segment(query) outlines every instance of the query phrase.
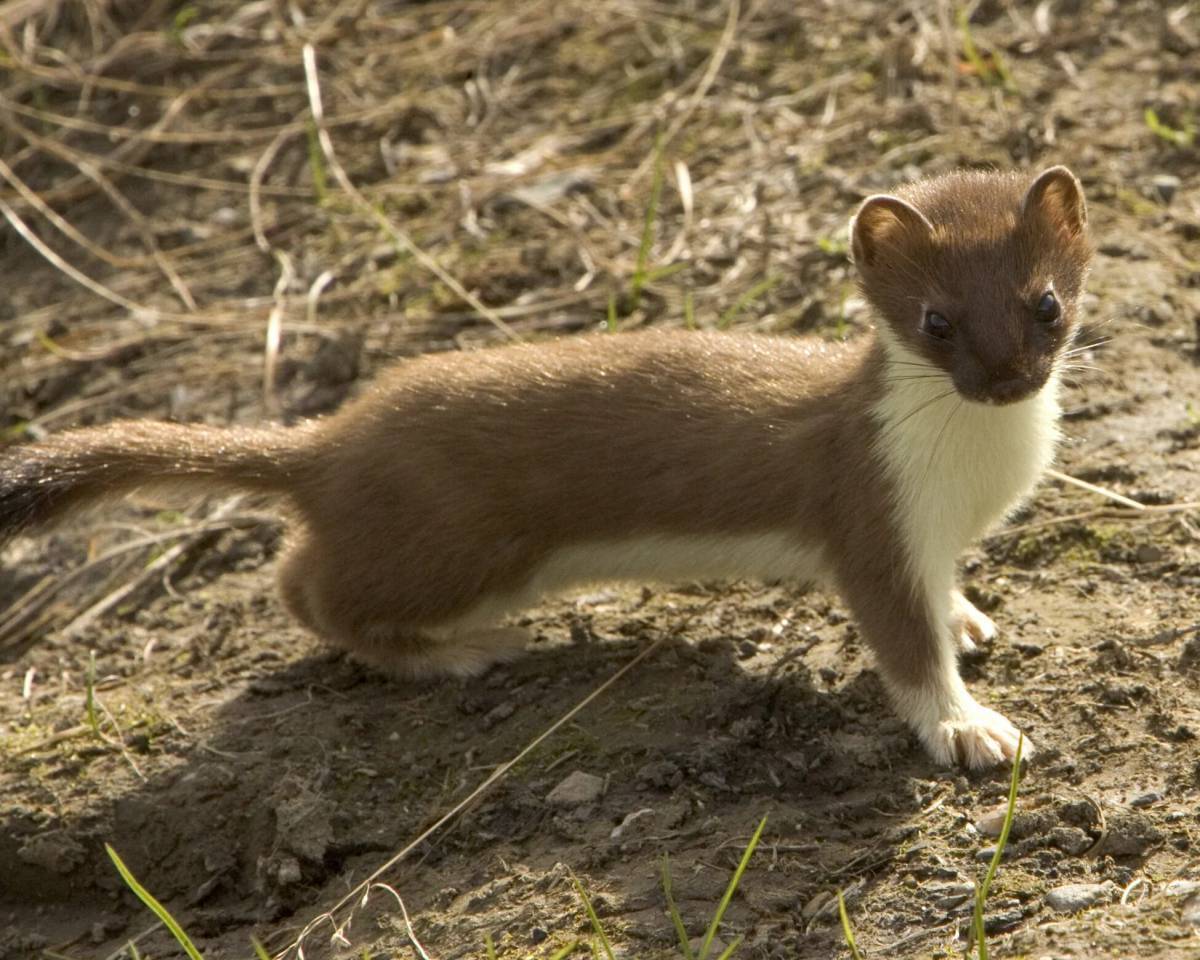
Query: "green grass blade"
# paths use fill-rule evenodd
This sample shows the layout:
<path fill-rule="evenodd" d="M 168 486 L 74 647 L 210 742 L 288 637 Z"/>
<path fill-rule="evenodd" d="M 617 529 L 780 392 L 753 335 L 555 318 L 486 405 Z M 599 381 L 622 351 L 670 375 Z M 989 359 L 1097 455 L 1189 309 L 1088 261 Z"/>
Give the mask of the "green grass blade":
<path fill-rule="evenodd" d="M 651 269 L 646 274 L 645 278 L 646 282 L 655 282 L 666 278 L 687 268 L 690 264 L 686 262 L 676 262 Z"/>
<path fill-rule="evenodd" d="M 324 157 L 319 140 L 319 133 L 316 123 L 311 120 L 306 125 L 307 137 L 308 160 L 315 198 L 318 205 L 324 205 L 328 198 L 328 180 L 324 162 Z"/>
<path fill-rule="evenodd" d="M 632 308 L 636 309 L 642 289 L 648 279 L 647 268 L 653 240 L 654 228 L 664 180 L 663 161 L 663 143 L 661 135 L 656 142 L 651 192 L 645 213 L 636 266 L 631 286 L 631 298 Z"/>
<path fill-rule="evenodd" d="M 596 935 L 599 939 L 603 947 L 608 960 L 615 960 L 612 948 L 595 911 L 582 885 L 572 871 L 571 877 L 577 891 L 584 904 L 586 912 Z M 592 946 L 593 953 L 597 952 L 594 941 Z"/>
<path fill-rule="evenodd" d="M 707 960 L 712 942 L 724 913 L 728 907 L 758 843 L 768 818 L 764 815 L 748 844 L 724 894 L 716 912 L 711 921 L 700 949 L 698 960 Z"/>
<path fill-rule="evenodd" d="M 744 309 L 759 297 L 768 292 L 782 280 L 782 276 L 769 276 L 760 281 L 752 287 L 744 294 L 728 309 L 722 314 L 718 322 L 719 329 L 727 329 Z"/>
<path fill-rule="evenodd" d="M 1196 131 L 1194 127 L 1189 125 L 1182 129 L 1177 129 L 1162 121 L 1154 109 L 1147 107 L 1144 112 L 1144 121 L 1149 130 L 1156 136 L 1175 145 L 1186 147 L 1194 144 Z"/>
<path fill-rule="evenodd" d="M 988 960 L 988 953 L 985 936 L 983 911 L 990 886 L 997 869 L 1007 843 L 1014 816 L 1019 783 L 1020 762 L 1023 743 L 1023 734 L 1019 734 L 1017 747 L 1013 762 L 1006 814 L 993 856 L 983 882 L 976 892 L 973 922 L 978 949 L 979 960 Z"/>
<path fill-rule="evenodd" d="M 731 943 L 721 954 L 718 958 L 718 960 L 728 960 L 734 952 L 741 944 L 744 938 L 743 935 L 738 935 Z"/>
<path fill-rule="evenodd" d="M 686 960 L 695 960 L 695 954 L 691 947 L 684 924 L 673 897 L 671 876 L 668 857 L 664 853 L 661 871 L 663 888 L 669 912 L 679 940 L 681 950 Z"/>
<path fill-rule="evenodd" d="M 845 905 L 843 894 L 840 889 L 837 894 L 839 915 L 844 936 L 851 953 L 852 960 L 863 960 L 862 956 L 857 947 L 854 936 Z"/>
<path fill-rule="evenodd" d="M 562 960 L 577 949 L 579 945 L 579 941 L 573 941 L 553 955 L 549 960 Z"/>
<path fill-rule="evenodd" d="M 616 294 L 610 294 L 608 300 L 606 320 L 607 333 L 616 333 L 618 324 Z"/>
<path fill-rule="evenodd" d="M 170 932 L 191 960 L 203 960 L 203 957 L 187 935 L 169 912 L 132 874 L 112 846 L 106 843 L 105 849 L 127 886 L 158 918 Z"/>
<path fill-rule="evenodd" d="M 683 304 L 685 328 L 689 330 L 696 330 L 694 302 L 693 292 L 689 290 L 684 293 L 684 300 Z"/>
<path fill-rule="evenodd" d="M 94 649 L 89 654 L 89 659 L 86 683 L 86 690 L 85 709 L 87 722 L 94 735 L 100 736 L 99 722 L 96 712 L 94 694 L 96 667 Z"/>
<path fill-rule="evenodd" d="M 251 942 L 254 949 L 257 960 L 272 960 L 268 952 L 264 946 L 257 938 L 252 935 L 251 938 Z"/>
<path fill-rule="evenodd" d="M 488 960 L 497 960 L 497 956 L 493 940 L 490 933 L 485 933 L 485 947 L 487 954 Z"/>

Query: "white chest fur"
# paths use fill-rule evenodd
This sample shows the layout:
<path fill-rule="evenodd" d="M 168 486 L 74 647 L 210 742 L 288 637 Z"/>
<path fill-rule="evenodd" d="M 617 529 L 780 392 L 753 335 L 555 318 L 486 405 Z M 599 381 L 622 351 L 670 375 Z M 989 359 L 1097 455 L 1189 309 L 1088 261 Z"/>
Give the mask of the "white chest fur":
<path fill-rule="evenodd" d="M 998 407 L 963 400 L 948 378 L 899 344 L 885 340 L 889 362 L 888 387 L 874 411 L 881 428 L 877 447 L 895 487 L 899 523 L 909 551 L 909 562 L 931 601 L 939 605 L 953 587 L 954 561 L 966 546 L 1014 509 L 1031 491 L 1052 459 L 1059 436 L 1058 375 L 1054 375 L 1039 393 L 1023 401 Z"/>

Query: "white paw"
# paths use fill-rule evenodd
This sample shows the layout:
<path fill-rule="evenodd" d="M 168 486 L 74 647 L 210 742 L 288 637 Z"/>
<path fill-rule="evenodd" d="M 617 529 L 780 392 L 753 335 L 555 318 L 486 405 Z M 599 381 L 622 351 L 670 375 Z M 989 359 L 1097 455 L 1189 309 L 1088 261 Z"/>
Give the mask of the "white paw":
<path fill-rule="evenodd" d="M 960 652 L 969 653 L 976 651 L 978 643 L 989 643 L 997 637 L 998 629 L 993 621 L 974 606 L 961 592 L 956 590 L 951 595 L 952 603 L 951 622 L 953 633 L 957 640 Z"/>
<path fill-rule="evenodd" d="M 918 733 L 937 762 L 947 765 L 959 764 L 974 770 L 984 769 L 1004 764 L 1010 765 L 1016 755 L 1020 731 L 1003 715 L 971 700 L 969 704 L 963 704 L 957 712 L 959 716 L 937 720 Z M 1035 748 L 1025 737 L 1021 742 L 1021 759 L 1031 759 Z"/>

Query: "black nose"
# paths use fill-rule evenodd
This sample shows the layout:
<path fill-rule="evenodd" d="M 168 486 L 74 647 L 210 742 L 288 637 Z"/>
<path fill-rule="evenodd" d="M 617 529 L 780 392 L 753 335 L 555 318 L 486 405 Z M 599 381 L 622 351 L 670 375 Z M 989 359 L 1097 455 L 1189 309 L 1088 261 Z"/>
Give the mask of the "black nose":
<path fill-rule="evenodd" d="M 1021 377 L 994 381 L 990 386 L 988 392 L 994 401 L 1000 403 L 1009 403 L 1021 399 L 1032 391 L 1033 385 L 1028 379 Z"/>

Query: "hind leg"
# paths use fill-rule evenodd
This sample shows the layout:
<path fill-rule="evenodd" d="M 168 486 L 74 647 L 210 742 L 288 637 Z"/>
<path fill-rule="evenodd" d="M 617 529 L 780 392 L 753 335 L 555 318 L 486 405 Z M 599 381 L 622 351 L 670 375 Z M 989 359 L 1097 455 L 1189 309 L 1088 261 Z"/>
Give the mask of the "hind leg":
<path fill-rule="evenodd" d="M 313 570 L 318 566 L 318 558 L 309 538 L 301 533 L 286 546 L 278 576 L 278 581 L 281 598 L 289 614 L 313 634 L 322 635 L 323 631 L 308 602 L 308 594 Z"/>
<path fill-rule="evenodd" d="M 391 580 L 381 581 L 378 570 L 357 570 L 355 562 L 334 562 L 312 536 L 289 547 L 280 572 L 280 589 L 286 608 L 302 624 L 323 639 L 348 651 L 354 658 L 399 677 L 410 679 L 443 676 L 476 676 L 492 665 L 520 657 L 530 635 L 520 628 L 491 626 L 518 601 L 476 604 L 475 615 L 453 619 L 436 616 L 437 610 L 423 610 L 423 621 L 443 622 L 434 627 L 414 626 L 404 615 L 411 612 L 405 601 L 409 596 L 429 596 L 428 590 L 407 583 L 399 571 L 393 570 Z"/>
<path fill-rule="evenodd" d="M 530 637 L 528 631 L 518 627 L 481 628 L 464 631 L 415 631 L 389 624 L 378 624 L 361 632 L 350 651 L 354 658 L 404 679 L 422 679 L 447 676 L 470 677 L 480 675 L 494 665 L 511 661 L 521 656 Z"/>

